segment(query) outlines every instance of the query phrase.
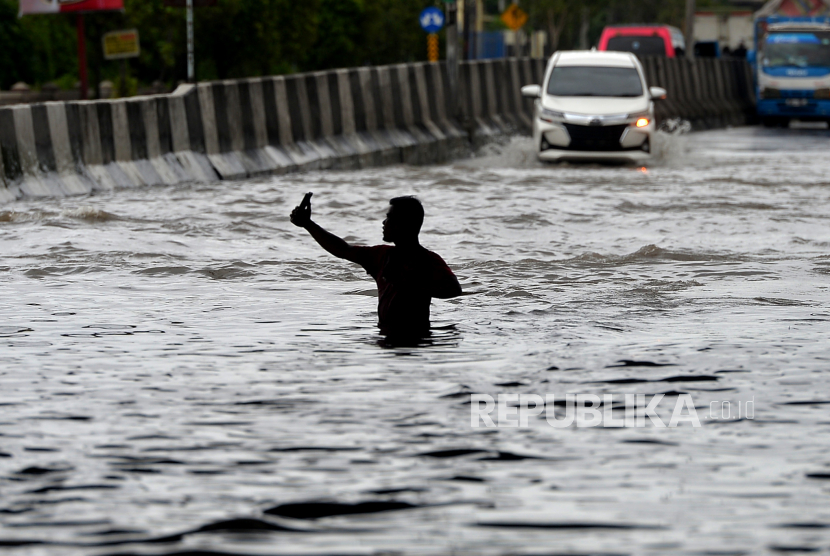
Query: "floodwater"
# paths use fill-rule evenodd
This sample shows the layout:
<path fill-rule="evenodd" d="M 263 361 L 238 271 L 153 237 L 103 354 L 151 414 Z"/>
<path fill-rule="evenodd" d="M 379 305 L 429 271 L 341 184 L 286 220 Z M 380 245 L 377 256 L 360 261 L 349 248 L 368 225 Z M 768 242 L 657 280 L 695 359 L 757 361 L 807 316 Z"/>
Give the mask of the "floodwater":
<path fill-rule="evenodd" d="M 82 197 L 20 201 L 0 207 L 0 542 L 11 556 L 135 554 L 403 554 L 408 555 L 769 554 L 830 549 L 830 131 L 743 128 L 668 138 L 664 159 L 650 167 L 540 166 L 526 138 L 449 165 L 287 175 L 240 183 L 133 189 Z M 387 347 L 377 334 L 375 285 L 360 268 L 327 255 L 287 217 L 306 191 L 313 191 L 314 219 L 351 242 L 379 243 L 388 198 L 417 193 L 428 211 L 421 241 L 444 257 L 471 296 L 433 303 L 434 337 L 422 347 Z M 550 427 L 540 415 L 523 428 L 471 428 L 470 394 L 667 394 L 658 411 L 667 421 L 679 393 L 691 394 L 702 426 L 667 428 Z"/>

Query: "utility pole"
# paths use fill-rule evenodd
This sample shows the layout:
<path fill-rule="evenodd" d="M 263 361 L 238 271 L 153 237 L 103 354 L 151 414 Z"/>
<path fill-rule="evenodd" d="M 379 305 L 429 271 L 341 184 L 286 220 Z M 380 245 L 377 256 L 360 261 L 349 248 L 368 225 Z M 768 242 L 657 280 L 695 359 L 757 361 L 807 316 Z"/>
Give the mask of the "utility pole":
<path fill-rule="evenodd" d="M 590 24 L 590 14 L 588 6 L 583 6 L 581 12 L 581 22 L 579 34 L 579 49 L 586 50 L 589 48 L 588 35 Z"/>
<path fill-rule="evenodd" d="M 464 51 L 463 56 L 465 60 L 476 59 L 478 55 L 477 44 L 477 15 L 478 7 L 477 0 L 459 0 L 462 2 L 463 24 L 463 45 Z"/>
<path fill-rule="evenodd" d="M 80 97 L 82 101 L 88 99 L 88 82 L 87 61 L 86 44 L 84 18 L 84 13 L 79 13 L 76 17 L 77 47 L 78 57 L 79 77 L 81 84 Z"/>
<path fill-rule="evenodd" d="M 457 115 L 458 99 L 458 77 L 459 57 L 458 49 L 459 45 L 458 36 L 458 7 L 456 1 L 452 1 L 446 4 L 446 46 L 447 66 L 448 84 L 450 99 L 451 112 L 449 116 L 454 119 Z"/>
<path fill-rule="evenodd" d="M 192 83 L 195 82 L 195 65 L 194 42 L 194 23 L 193 0 L 187 0 L 186 5 L 187 39 L 187 75 L 188 82 Z"/>
<path fill-rule="evenodd" d="M 686 0 L 685 43 L 686 41 L 686 59 L 694 59 L 694 20 L 696 8 L 696 4 L 695 0 Z"/>

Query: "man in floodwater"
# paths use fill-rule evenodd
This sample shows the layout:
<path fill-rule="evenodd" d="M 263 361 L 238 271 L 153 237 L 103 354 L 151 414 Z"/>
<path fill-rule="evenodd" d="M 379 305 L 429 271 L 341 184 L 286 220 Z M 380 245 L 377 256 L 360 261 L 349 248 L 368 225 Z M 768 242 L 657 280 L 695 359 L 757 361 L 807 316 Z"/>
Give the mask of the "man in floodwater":
<path fill-rule="evenodd" d="M 350 245 L 344 240 L 325 230 L 311 220 L 311 207 L 310 200 L 312 193 L 308 193 L 291 214 L 292 223 L 307 230 L 320 246 L 333 255 L 361 265 L 376 281 L 378 289 L 378 312 L 380 333 L 392 339 L 413 339 L 422 338 L 429 335 L 429 307 L 433 297 L 445 299 L 462 295 L 460 284 L 451 270 L 440 256 L 421 246 L 418 237 L 424 217 L 424 210 L 419 200 L 411 196 L 393 198 L 383 224 L 383 240 L 395 244 L 367 247 Z"/>

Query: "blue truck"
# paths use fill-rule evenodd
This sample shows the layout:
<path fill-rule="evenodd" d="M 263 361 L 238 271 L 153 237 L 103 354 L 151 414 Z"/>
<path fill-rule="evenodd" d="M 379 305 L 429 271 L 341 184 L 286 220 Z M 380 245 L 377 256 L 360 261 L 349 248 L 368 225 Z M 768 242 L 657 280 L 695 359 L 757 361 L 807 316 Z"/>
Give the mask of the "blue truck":
<path fill-rule="evenodd" d="M 758 116 L 765 126 L 787 126 L 791 119 L 811 121 L 830 121 L 830 0 L 771 0 L 754 15 L 754 49 L 749 58 L 753 66 L 755 80 Z"/>

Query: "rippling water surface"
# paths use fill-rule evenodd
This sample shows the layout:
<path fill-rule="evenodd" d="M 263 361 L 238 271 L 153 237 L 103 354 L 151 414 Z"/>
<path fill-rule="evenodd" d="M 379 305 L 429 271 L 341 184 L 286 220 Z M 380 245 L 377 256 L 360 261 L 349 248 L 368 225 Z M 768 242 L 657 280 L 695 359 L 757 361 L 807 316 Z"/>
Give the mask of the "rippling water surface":
<path fill-rule="evenodd" d="M 251 182 L 126 190 L 87 197 L 24 201 L 0 207 L 0 545 L 11 554 L 171 554 L 205 549 L 228 554 L 755 554 L 797 550 L 830 551 L 830 143 L 827 131 L 742 129 L 701 133 L 669 141 L 665 160 L 649 168 L 537 165 L 524 138 L 473 159 L 435 167 L 401 167 L 269 177 Z M 286 217 L 305 191 L 314 191 L 314 219 L 352 242 L 380 243 L 380 225 L 389 197 L 416 193 L 427 207 L 422 242 L 445 257 L 471 296 L 433 303 L 434 336 L 428 346 L 385 348 L 377 334 L 375 285 L 359 267 L 330 257 Z M 692 394 L 702 427 L 554 429 L 535 417 L 527 428 L 471 428 L 469 394 Z M 710 403 L 754 401 L 754 419 L 710 413 Z"/>

